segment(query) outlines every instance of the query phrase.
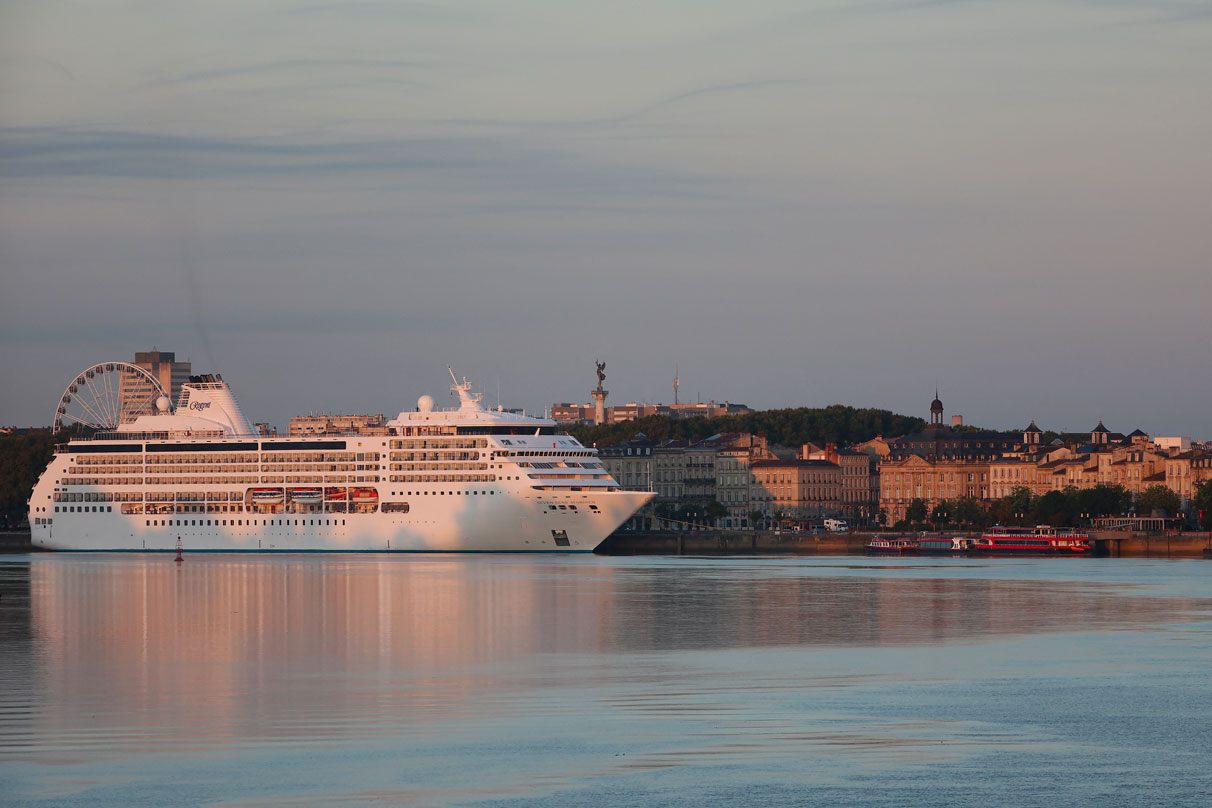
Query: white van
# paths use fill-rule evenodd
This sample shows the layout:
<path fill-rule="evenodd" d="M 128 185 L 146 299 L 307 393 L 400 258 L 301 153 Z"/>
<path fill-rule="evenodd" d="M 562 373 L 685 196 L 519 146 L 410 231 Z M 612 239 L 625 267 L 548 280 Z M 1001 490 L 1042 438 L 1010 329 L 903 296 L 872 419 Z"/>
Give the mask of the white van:
<path fill-rule="evenodd" d="M 845 520 L 839 519 L 824 519 L 823 523 L 826 529 L 830 532 L 845 532 L 849 530 L 848 524 Z"/>

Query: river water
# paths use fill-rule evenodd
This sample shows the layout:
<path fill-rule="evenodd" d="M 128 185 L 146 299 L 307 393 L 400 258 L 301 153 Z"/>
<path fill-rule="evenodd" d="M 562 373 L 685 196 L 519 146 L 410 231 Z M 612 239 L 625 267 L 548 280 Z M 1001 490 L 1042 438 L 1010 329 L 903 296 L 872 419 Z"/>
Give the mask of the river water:
<path fill-rule="evenodd" d="M 571 556 L 196 556 L 62 554 L 0 557 L 0 805 L 439 806 L 904 806 L 1208 806 L 1212 798 L 1212 564 L 1196 561 L 1108 559 L 618 558 Z"/>

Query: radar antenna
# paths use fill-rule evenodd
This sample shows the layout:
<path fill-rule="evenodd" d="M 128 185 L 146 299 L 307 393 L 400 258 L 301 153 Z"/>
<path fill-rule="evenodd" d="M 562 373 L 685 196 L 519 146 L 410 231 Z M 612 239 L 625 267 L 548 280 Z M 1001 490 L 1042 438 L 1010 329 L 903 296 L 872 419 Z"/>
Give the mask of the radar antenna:
<path fill-rule="evenodd" d="M 453 382 L 452 391 L 458 394 L 461 406 L 478 406 L 481 396 L 478 394 L 471 394 L 472 385 L 464 376 L 461 383 L 454 373 L 452 367 L 448 365 L 448 371 L 450 374 Z"/>

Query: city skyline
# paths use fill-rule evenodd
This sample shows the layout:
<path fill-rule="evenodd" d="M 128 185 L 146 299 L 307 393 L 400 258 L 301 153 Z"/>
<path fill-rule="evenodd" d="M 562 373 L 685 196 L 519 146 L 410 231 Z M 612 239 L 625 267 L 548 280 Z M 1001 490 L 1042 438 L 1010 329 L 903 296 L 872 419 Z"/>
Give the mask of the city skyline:
<path fill-rule="evenodd" d="M 257 422 L 286 431 L 287 423 L 292 419 L 324 415 L 332 417 L 357 416 L 361 413 L 380 412 L 388 419 L 398 412 L 406 412 L 414 409 L 418 398 L 427 395 L 433 398 L 436 409 L 457 409 L 458 403 L 452 390 L 447 401 L 439 390 L 423 391 L 412 399 L 385 407 L 371 407 L 360 410 L 347 407 L 314 408 L 254 418 Z M 952 418 L 958 418 L 962 426 L 998 432 L 1022 432 L 1029 424 L 1041 426 L 1045 431 L 1067 434 L 1079 434 L 1089 432 L 1096 426 L 1105 426 L 1103 418 L 1095 418 L 1096 423 L 1083 426 L 1055 425 L 1048 423 L 1036 424 L 1041 419 L 1029 418 L 1021 423 L 993 425 L 969 418 L 963 413 L 953 410 L 943 401 L 946 425 L 954 425 Z M 863 409 L 875 409 L 888 410 L 898 415 L 922 418 L 924 422 L 933 420 L 931 403 L 914 410 L 899 411 L 893 408 L 871 404 L 832 402 L 828 404 L 794 404 L 787 407 L 749 407 L 742 401 L 726 401 L 703 396 L 687 402 L 684 392 L 681 407 L 692 410 L 694 401 L 710 402 L 722 411 L 725 404 L 751 412 L 775 409 L 816 408 L 839 405 Z M 553 417 L 552 406 L 560 404 L 571 404 L 592 412 L 593 404 L 585 402 L 550 402 L 533 407 L 518 406 L 503 397 L 499 405 L 507 409 L 524 410 L 531 415 Z M 614 408 L 628 410 L 628 404 L 639 404 L 643 406 L 669 408 L 671 402 L 658 399 L 632 399 L 617 402 L 613 396 L 606 400 L 607 410 Z M 469 379 L 473 386 L 473 394 L 480 396 L 482 405 L 494 409 L 497 405 L 493 390 L 489 390 L 473 379 Z M 1171 430 L 1142 430 L 1152 437 L 1181 436 L 1205 443 L 1208 439 L 1202 435 Z M 188 356 L 183 356 L 176 366 L 190 369 L 190 373 L 195 376 L 208 372 L 200 368 L 192 367 Z M 1141 427 L 1111 423 L 1111 432 L 1126 434 Z M 21 423 L 6 423 L 0 420 L 0 426 L 34 427 L 47 426 L 39 422 Z M 135 358 L 142 360 L 151 355 L 141 351 L 135 353 Z M 244 399 L 238 387 L 233 386 L 233 391 L 240 400 Z M 109 358 L 118 361 L 130 361 L 132 357 Z M 936 387 L 932 395 L 946 397 Z M 622 423 L 635 418 L 633 414 L 618 421 Z M 701 417 L 699 413 L 681 417 Z M 446 369 L 448 387 L 450 370 Z M 167 357 L 172 357 L 174 352 L 166 352 Z M 76 374 L 72 374 L 67 381 L 71 382 Z M 592 417 L 582 423 L 592 423 Z"/>
<path fill-rule="evenodd" d="M 1205 99 L 1212 12 L 1199 3 L 826 2 L 567 8 L 545 4 L 304 4 L 269 0 L 249 3 L 5 7 L 0 103 L 0 423 L 47 425 L 65 384 L 84 368 L 160 346 L 229 381 L 251 419 L 279 424 L 306 411 L 395 413 L 426 393 L 446 403 L 446 365 L 473 380 L 486 400 L 537 412 L 557 401 L 588 402 L 595 360 L 608 361 L 609 403 L 672 401 L 675 365 L 684 401 L 725 400 L 763 409 L 843 403 L 923 417 L 936 384 L 948 411 L 982 427 L 1086 431 L 1101 419 L 1111 429 L 1212 439 L 1209 239 L 1212 113 Z"/>

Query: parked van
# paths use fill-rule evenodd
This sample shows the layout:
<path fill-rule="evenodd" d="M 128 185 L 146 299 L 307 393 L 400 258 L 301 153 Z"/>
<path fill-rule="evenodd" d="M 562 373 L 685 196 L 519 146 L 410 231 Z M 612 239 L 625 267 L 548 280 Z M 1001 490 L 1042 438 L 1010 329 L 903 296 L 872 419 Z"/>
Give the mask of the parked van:
<path fill-rule="evenodd" d="M 845 520 L 839 519 L 824 519 L 823 523 L 826 529 L 830 532 L 845 532 L 849 530 L 849 525 Z"/>

